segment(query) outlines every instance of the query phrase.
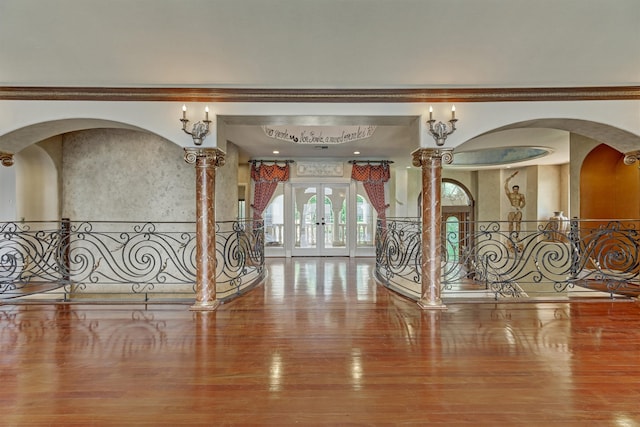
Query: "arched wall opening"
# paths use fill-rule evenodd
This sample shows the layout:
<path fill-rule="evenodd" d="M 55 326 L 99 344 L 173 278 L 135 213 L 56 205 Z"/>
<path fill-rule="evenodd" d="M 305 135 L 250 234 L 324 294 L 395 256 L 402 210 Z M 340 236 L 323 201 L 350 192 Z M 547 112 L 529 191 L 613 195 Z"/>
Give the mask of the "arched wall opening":
<path fill-rule="evenodd" d="M 73 220 L 105 221 L 195 221 L 195 168 L 184 161 L 184 147 L 154 133 L 125 123 L 93 119 L 65 119 L 34 124 L 3 135 L 1 139 L 3 147 L 19 148 L 14 154 L 14 166 L 3 170 L 11 179 L 4 179 L 0 185 L 2 192 L 13 205 L 2 211 L 4 220 L 56 220 L 64 216 Z M 236 203 L 223 203 L 237 198 L 238 164 L 238 150 L 233 144 L 228 144 L 225 166 L 216 169 L 217 220 L 235 220 L 238 215 Z"/>
<path fill-rule="evenodd" d="M 625 153 L 633 152 L 640 147 L 640 136 L 608 124 L 585 120 L 558 118 L 548 118 L 515 122 L 482 134 L 456 147 L 455 151 L 481 152 L 486 148 L 490 151 L 497 147 L 502 150 L 506 147 L 527 149 L 534 146 L 553 147 L 547 144 L 543 134 L 539 134 L 542 138 L 533 138 L 527 141 L 520 138 L 523 132 L 549 130 L 561 135 L 565 134 L 566 142 L 558 145 L 566 150 L 565 161 L 550 161 L 553 154 L 539 158 L 510 165 L 498 165 L 478 168 L 474 181 L 470 186 L 478 201 L 478 220 L 491 219 L 504 216 L 493 208 L 501 202 L 498 189 L 502 186 L 505 175 L 516 168 L 521 169 L 521 175 L 526 176 L 528 193 L 527 198 L 526 218 L 532 220 L 543 220 L 549 217 L 553 211 L 560 210 L 570 217 L 588 218 L 597 214 L 593 207 L 583 211 L 581 197 L 590 197 L 591 186 L 581 186 L 581 173 L 583 161 L 592 149 L 601 143 L 617 152 L 617 158 L 623 158 Z M 637 210 L 626 207 L 618 215 L 637 217 Z M 624 166 L 620 160 L 620 174 L 630 174 L 629 166 Z M 607 172 L 601 169 L 599 181 L 608 181 Z M 510 140 L 504 137 L 515 131 L 520 132 L 515 139 Z M 451 176 L 445 169 L 443 176 Z"/>
<path fill-rule="evenodd" d="M 167 159 L 172 156 L 175 169 L 186 169 L 187 175 L 193 168 L 183 162 L 183 151 L 180 146 L 150 132 L 128 124 L 99 119 L 71 118 L 37 123 L 16 130 L 2 136 L 0 142 L 3 148 L 14 152 L 14 165 L 3 169 L 5 177 L 0 184 L 0 189 L 7 203 L 2 212 L 2 219 L 8 221 L 55 221 L 63 217 L 86 220 L 146 220 L 177 219 L 180 215 L 167 215 L 168 209 L 158 208 L 157 203 L 164 197 L 152 197 L 158 188 L 171 186 L 171 169 L 166 166 Z M 190 208 L 193 203 L 193 181 L 186 187 L 191 191 L 182 191 L 188 200 L 176 204 Z M 150 211 L 132 217 L 128 215 L 136 204 L 144 204 Z M 119 196 L 103 203 L 105 195 L 118 192 Z M 158 168 L 144 165 L 147 160 Z M 117 184 L 122 181 L 127 182 L 125 186 Z M 128 202 L 119 202 L 128 198 Z"/>

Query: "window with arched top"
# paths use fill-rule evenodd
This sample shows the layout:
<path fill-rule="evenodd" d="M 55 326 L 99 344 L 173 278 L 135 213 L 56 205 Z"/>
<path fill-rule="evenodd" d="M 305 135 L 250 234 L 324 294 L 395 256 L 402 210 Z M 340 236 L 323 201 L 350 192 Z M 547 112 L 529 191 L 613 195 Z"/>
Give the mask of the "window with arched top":
<path fill-rule="evenodd" d="M 442 179 L 441 190 L 441 205 L 444 211 L 456 211 L 467 212 L 468 220 L 473 220 L 473 213 L 474 201 L 468 189 L 460 182 L 450 179 Z M 422 211 L 422 193 L 419 193 L 418 198 L 418 215 L 420 218 Z"/>
<path fill-rule="evenodd" d="M 472 206 L 471 199 L 465 188 L 463 188 L 460 184 L 450 181 L 443 181 L 441 189 L 441 201 L 443 206 Z"/>

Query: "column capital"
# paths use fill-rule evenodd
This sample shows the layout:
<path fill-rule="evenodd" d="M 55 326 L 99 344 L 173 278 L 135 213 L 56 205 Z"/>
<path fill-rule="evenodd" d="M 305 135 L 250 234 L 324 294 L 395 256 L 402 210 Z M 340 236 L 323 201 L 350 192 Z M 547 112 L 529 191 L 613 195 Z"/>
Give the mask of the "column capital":
<path fill-rule="evenodd" d="M 185 147 L 184 161 L 189 164 L 195 164 L 198 159 L 205 162 L 206 167 L 207 166 L 219 167 L 224 165 L 226 153 L 218 148 Z"/>
<path fill-rule="evenodd" d="M 431 160 L 437 159 L 441 159 L 444 163 L 448 164 L 452 163 L 453 159 L 453 149 L 449 148 L 420 148 L 412 152 L 413 165 L 417 167 L 423 166 L 429 164 Z"/>
<path fill-rule="evenodd" d="M 14 157 L 13 159 L 14 154 L 0 151 L 0 163 L 4 166 L 8 167 L 13 165 L 14 163 Z"/>
<path fill-rule="evenodd" d="M 624 163 L 627 165 L 631 165 L 640 160 L 640 150 L 637 150 L 626 153 L 625 154 L 624 159 Z"/>

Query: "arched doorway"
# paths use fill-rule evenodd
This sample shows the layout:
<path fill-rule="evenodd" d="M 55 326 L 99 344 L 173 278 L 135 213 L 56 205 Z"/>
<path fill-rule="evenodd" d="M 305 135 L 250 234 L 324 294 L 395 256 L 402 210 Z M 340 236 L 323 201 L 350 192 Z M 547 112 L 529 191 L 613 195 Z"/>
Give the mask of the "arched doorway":
<path fill-rule="evenodd" d="M 443 233 L 446 242 L 443 254 L 447 262 L 458 262 L 464 258 L 463 253 L 466 247 L 472 244 L 469 240 L 469 236 L 473 235 L 473 222 L 475 218 L 474 213 L 475 202 L 469 190 L 461 182 L 451 179 L 443 178 L 441 186 L 441 198 Z M 421 206 L 422 194 L 420 193 L 418 197 L 418 216 L 422 211 Z"/>
<path fill-rule="evenodd" d="M 469 191 L 464 185 L 457 181 L 444 178 L 442 184 L 441 200 L 442 202 L 442 222 L 445 226 L 446 252 L 446 260 L 453 262 L 457 262 L 463 258 L 463 253 L 468 237 L 473 234 L 474 208 L 474 200 Z"/>

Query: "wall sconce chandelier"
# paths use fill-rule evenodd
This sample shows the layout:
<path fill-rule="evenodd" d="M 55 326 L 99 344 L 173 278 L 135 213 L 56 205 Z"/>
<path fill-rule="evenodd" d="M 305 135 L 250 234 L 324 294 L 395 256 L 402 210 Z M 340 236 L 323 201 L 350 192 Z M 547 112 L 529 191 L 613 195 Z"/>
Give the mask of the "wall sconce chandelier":
<path fill-rule="evenodd" d="M 438 146 L 443 146 L 448 136 L 452 134 L 456 129 L 455 125 L 456 125 L 457 120 L 455 116 L 455 104 L 452 108 L 452 113 L 451 118 L 448 125 L 440 121 L 434 125 L 436 121 L 433 117 L 433 109 L 430 105 L 429 110 L 429 120 L 426 122 L 430 125 L 428 130 Z"/>
<path fill-rule="evenodd" d="M 182 123 L 182 130 L 186 133 L 192 136 L 195 145 L 201 145 L 206 136 L 209 132 L 209 126 L 211 122 L 209 119 L 209 110 L 207 106 L 205 109 L 205 120 L 196 122 L 193 126 L 191 131 L 188 131 L 186 127 L 189 121 L 186 117 L 186 112 L 187 108 L 185 104 L 182 107 L 182 117 L 180 120 Z"/>

